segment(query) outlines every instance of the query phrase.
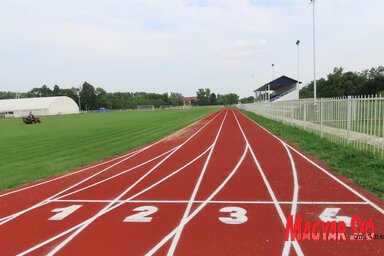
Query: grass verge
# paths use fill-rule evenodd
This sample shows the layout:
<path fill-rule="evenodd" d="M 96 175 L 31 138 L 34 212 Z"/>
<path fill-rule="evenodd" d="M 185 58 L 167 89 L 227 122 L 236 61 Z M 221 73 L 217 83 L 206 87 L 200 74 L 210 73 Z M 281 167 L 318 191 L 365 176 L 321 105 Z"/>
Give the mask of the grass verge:
<path fill-rule="evenodd" d="M 0 191 L 31 182 L 95 162 L 130 150 L 157 140 L 178 130 L 194 122 L 211 113 L 215 112 L 219 108 L 203 108 L 201 109 L 179 110 L 170 110 L 139 112 L 90 113 L 83 116 L 78 115 L 47 116 L 42 118 L 42 124 L 34 125 L 24 125 L 20 119 L 0 119 Z"/>
<path fill-rule="evenodd" d="M 280 122 L 274 121 L 257 115 L 248 111 L 240 110 L 244 114 L 264 127 L 276 135 L 279 136 L 296 145 L 301 149 L 314 156 L 333 170 L 350 179 L 356 184 L 379 196 L 382 199 L 384 199 L 384 160 L 373 154 L 367 152 L 359 151 L 355 149 L 331 142 L 314 134 L 292 126 L 286 125 Z"/>

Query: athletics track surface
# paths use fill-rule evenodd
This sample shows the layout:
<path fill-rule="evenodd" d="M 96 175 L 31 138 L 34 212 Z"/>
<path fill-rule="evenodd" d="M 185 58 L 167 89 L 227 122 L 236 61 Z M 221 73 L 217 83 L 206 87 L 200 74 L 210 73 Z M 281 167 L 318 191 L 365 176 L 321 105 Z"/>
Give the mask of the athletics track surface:
<path fill-rule="evenodd" d="M 284 239 L 285 227 L 288 215 L 301 215 L 304 221 L 316 222 L 324 215 L 332 220 L 345 220 L 347 224 L 349 218 L 357 214 L 362 221 L 372 217 L 376 234 L 384 234 L 384 202 L 329 170 L 320 163 L 271 134 L 236 110 L 223 109 L 178 132 L 157 142 L 93 165 L 23 187 L 0 193 L 0 255 L 384 255 L 384 239 L 355 241 L 350 240 L 347 232 L 347 241 L 303 241 Z"/>

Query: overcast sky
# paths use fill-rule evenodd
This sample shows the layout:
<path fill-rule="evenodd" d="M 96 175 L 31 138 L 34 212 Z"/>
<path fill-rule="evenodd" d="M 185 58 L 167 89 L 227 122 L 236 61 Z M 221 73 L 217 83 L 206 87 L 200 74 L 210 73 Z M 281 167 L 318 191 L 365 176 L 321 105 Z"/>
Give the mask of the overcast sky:
<path fill-rule="evenodd" d="M 0 91 L 26 91 L 45 84 L 52 88 L 56 84 L 63 88 L 76 87 L 86 81 L 97 87 L 102 87 L 108 91 L 180 92 L 185 96 L 193 96 L 198 88 L 209 88 L 216 93 L 234 92 L 243 97 L 253 95 L 252 91 L 272 79 L 272 62 L 275 66 L 274 76 L 286 75 L 297 79 L 297 51 L 296 40 L 300 39 L 300 80 L 308 84 L 313 78 L 312 23 L 312 7 L 309 0 L 23 0 L 0 0 Z M 316 0 L 316 32 L 317 78 L 324 77 L 336 67 L 343 66 L 345 70 L 358 71 L 384 64 L 384 0 Z"/>

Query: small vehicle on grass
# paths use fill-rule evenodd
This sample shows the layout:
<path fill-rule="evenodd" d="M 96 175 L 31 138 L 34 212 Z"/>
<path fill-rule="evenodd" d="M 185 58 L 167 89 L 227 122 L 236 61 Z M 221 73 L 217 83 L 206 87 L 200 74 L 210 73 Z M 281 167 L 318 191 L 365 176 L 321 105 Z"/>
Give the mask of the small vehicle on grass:
<path fill-rule="evenodd" d="M 41 121 L 40 117 L 31 115 L 24 117 L 22 117 L 22 121 L 26 124 L 32 124 L 41 123 Z"/>

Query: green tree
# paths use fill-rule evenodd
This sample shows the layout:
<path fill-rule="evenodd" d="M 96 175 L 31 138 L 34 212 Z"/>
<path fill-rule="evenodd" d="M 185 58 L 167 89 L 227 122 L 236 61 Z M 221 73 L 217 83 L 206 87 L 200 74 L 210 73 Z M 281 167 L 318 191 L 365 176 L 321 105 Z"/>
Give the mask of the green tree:
<path fill-rule="evenodd" d="M 179 93 L 172 92 L 169 97 L 170 104 L 174 106 L 182 106 L 183 104 L 183 100 L 182 102 L 183 95 Z"/>
<path fill-rule="evenodd" d="M 366 76 L 356 72 L 344 72 L 343 67 L 334 68 L 333 73 L 328 74 L 327 79 L 322 78 L 317 81 L 317 97 L 321 98 L 332 97 L 336 97 L 352 95 L 356 95 L 360 93 L 362 89 L 365 85 L 367 81 L 367 77 Z M 299 94 L 300 98 L 313 98 L 313 82 L 312 82 L 300 90 Z"/>
<path fill-rule="evenodd" d="M 240 103 L 244 104 L 249 103 L 254 103 L 255 99 L 254 96 L 249 96 L 251 97 L 247 97 L 240 99 Z"/>
<path fill-rule="evenodd" d="M 95 91 L 96 97 L 96 108 L 105 107 L 107 107 L 107 93 L 103 88 L 99 87 L 97 87 Z"/>
<path fill-rule="evenodd" d="M 210 96 L 210 105 L 216 105 L 217 103 L 217 98 L 215 93 L 211 93 Z"/>
<path fill-rule="evenodd" d="M 62 92 L 58 85 L 55 85 L 52 92 L 52 96 L 61 96 L 62 94 Z"/>
<path fill-rule="evenodd" d="M 197 104 L 201 106 L 209 105 L 210 103 L 210 98 L 211 90 L 207 88 L 205 89 L 198 89 L 197 93 L 196 91 L 197 97 Z"/>
<path fill-rule="evenodd" d="M 96 109 L 96 99 L 97 99 L 96 95 L 96 91 L 94 87 L 90 84 L 88 82 L 84 82 L 81 89 L 80 93 L 81 101 L 81 109 L 89 110 L 93 110 Z"/>
<path fill-rule="evenodd" d="M 217 97 L 217 103 L 220 105 L 230 105 L 237 104 L 238 102 L 239 96 L 237 94 L 233 93 L 229 93 L 229 94 L 222 95 L 218 94 Z"/>
<path fill-rule="evenodd" d="M 28 96 L 31 97 L 48 97 L 53 95 L 52 91 L 47 85 L 43 85 L 43 86 L 39 88 L 37 87 L 33 88 L 32 90 L 28 92 Z"/>
<path fill-rule="evenodd" d="M 239 97 L 237 94 L 233 93 L 230 93 L 224 96 L 228 98 L 227 99 L 229 105 L 233 105 L 238 103 Z"/>

